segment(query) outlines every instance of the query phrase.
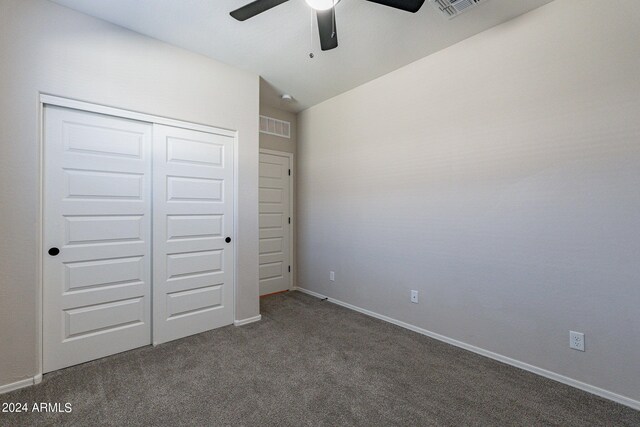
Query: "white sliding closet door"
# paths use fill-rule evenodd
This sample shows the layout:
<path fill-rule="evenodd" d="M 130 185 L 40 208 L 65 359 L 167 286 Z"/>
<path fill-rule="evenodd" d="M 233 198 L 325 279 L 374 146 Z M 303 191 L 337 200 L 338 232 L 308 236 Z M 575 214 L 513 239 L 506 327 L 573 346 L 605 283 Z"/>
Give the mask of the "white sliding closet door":
<path fill-rule="evenodd" d="M 228 132 L 205 132 L 47 105 L 44 110 L 43 237 L 43 371 L 48 372 L 146 345 L 161 343 L 233 323 L 234 269 L 233 219 L 234 213 L 234 135 Z"/>
<path fill-rule="evenodd" d="M 154 240 L 154 316 L 153 337 L 154 345 L 233 323 L 233 267 L 234 263 L 233 220 L 233 137 L 160 125 L 154 125 L 154 200 L 153 204 L 154 218 L 153 232 Z"/>
<path fill-rule="evenodd" d="M 45 111 L 44 166 L 43 283 L 43 369 L 48 372 L 145 345 L 150 343 L 150 244 L 151 172 L 150 149 L 152 124 L 68 109 L 46 106 Z"/>

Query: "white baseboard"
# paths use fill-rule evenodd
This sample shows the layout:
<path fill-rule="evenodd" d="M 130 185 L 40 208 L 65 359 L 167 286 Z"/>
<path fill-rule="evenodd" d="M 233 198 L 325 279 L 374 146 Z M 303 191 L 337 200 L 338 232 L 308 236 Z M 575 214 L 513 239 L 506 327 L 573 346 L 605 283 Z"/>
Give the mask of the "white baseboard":
<path fill-rule="evenodd" d="M 235 326 L 241 326 L 260 321 L 261 319 L 261 315 L 258 315 L 253 317 L 239 320 L 235 320 L 234 323 Z"/>
<path fill-rule="evenodd" d="M 4 385 L 0 385 L 0 394 L 6 393 L 23 388 L 28 387 L 41 382 L 42 380 L 42 373 L 32 378 L 29 378 L 12 383 Z"/>
<path fill-rule="evenodd" d="M 539 375 L 559 382 L 630 407 L 640 411 L 640 401 L 573 379 L 551 371 L 484 349 L 444 336 L 410 324 L 353 305 L 300 287 L 294 288 L 299 291 L 322 299 L 326 299 L 330 302 L 410 330 L 435 339 L 498 361 Z"/>

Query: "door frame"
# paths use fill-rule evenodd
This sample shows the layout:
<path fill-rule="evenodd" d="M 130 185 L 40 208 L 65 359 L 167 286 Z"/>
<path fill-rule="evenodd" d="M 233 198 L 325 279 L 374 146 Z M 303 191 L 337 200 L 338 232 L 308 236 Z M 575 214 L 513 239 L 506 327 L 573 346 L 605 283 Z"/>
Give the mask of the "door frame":
<path fill-rule="evenodd" d="M 233 318 L 236 319 L 237 286 L 238 266 L 238 218 L 239 132 L 235 130 L 222 128 L 209 125 L 190 122 L 149 114 L 122 109 L 53 95 L 40 92 L 38 103 L 38 143 L 39 163 L 38 190 L 39 196 L 38 200 L 37 245 L 37 255 L 38 263 L 37 267 L 36 320 L 37 329 L 36 334 L 36 349 L 37 373 L 33 379 L 35 384 L 41 382 L 43 374 L 44 342 L 43 330 L 44 312 L 44 276 L 43 272 L 44 264 L 44 217 L 45 213 L 44 198 L 44 172 L 45 160 L 44 156 L 45 140 L 45 107 L 49 105 L 138 121 L 153 124 L 159 124 L 231 137 L 233 141 L 233 189 L 234 193 L 233 204 L 233 226 L 234 246 L 233 281 L 231 285 L 233 289 L 233 299 L 232 306 Z M 153 303 L 153 288 L 151 282 L 151 303 Z M 151 318 L 151 333 L 153 333 L 153 318 Z M 151 233 L 150 242 L 153 246 L 153 233 Z"/>
<path fill-rule="evenodd" d="M 289 280 L 289 291 L 294 290 L 297 276 L 295 248 L 294 244 L 296 233 L 296 219 L 294 215 L 294 209 L 295 205 L 294 201 L 295 193 L 294 194 L 295 186 L 295 171 L 294 154 L 289 152 L 280 151 L 260 148 L 259 154 L 265 154 L 283 157 L 287 157 L 289 160 L 289 166 L 291 170 L 291 173 L 289 181 L 289 215 L 292 219 L 290 231 L 289 247 L 290 261 L 292 269 Z"/>

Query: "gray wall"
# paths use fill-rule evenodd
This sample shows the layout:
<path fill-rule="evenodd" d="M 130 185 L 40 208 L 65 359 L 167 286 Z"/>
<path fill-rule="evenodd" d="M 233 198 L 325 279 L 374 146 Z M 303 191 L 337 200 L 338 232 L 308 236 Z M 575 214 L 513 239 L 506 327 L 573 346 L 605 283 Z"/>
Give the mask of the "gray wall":
<path fill-rule="evenodd" d="M 290 134 L 291 138 L 290 139 L 268 134 L 260 133 L 259 140 L 260 148 L 286 152 L 291 153 L 295 156 L 297 143 L 297 115 L 280 109 L 264 105 L 260 105 L 260 115 L 263 115 L 277 119 L 287 121 L 291 123 Z"/>
<path fill-rule="evenodd" d="M 162 116 L 232 129 L 239 131 L 239 235 L 236 239 L 238 258 L 236 320 L 258 315 L 258 145 L 259 78 L 253 75 L 72 11 L 44 0 L 0 0 L 0 183 L 0 234 L 3 240 L 0 249 L 0 387 L 38 374 L 39 352 L 37 314 L 40 310 L 38 269 L 40 225 L 39 210 L 40 173 L 38 104 L 40 92 Z"/>
<path fill-rule="evenodd" d="M 635 399 L 640 399 L 640 1 L 618 0 L 615 7 L 599 0 L 557 0 L 545 6 L 300 113 L 298 120 L 298 284 L 302 287 L 472 345 Z M 586 333 L 586 353 L 568 349 L 569 329 Z M 420 305 L 409 303 L 410 289 L 420 290 Z M 336 283 L 329 282 L 329 270 L 336 270 Z"/>

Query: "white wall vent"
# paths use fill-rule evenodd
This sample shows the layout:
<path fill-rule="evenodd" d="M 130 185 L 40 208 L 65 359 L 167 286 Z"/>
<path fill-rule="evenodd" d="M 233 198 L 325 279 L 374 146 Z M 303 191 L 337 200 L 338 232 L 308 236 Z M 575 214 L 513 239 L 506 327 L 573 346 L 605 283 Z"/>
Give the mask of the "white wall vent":
<path fill-rule="evenodd" d="M 285 138 L 290 138 L 290 122 L 279 120 L 269 117 L 260 115 L 260 132 L 266 134 L 273 135 Z"/>
<path fill-rule="evenodd" d="M 451 19 L 457 16 L 461 13 L 470 9 L 487 0 L 428 0 L 447 17 Z"/>

